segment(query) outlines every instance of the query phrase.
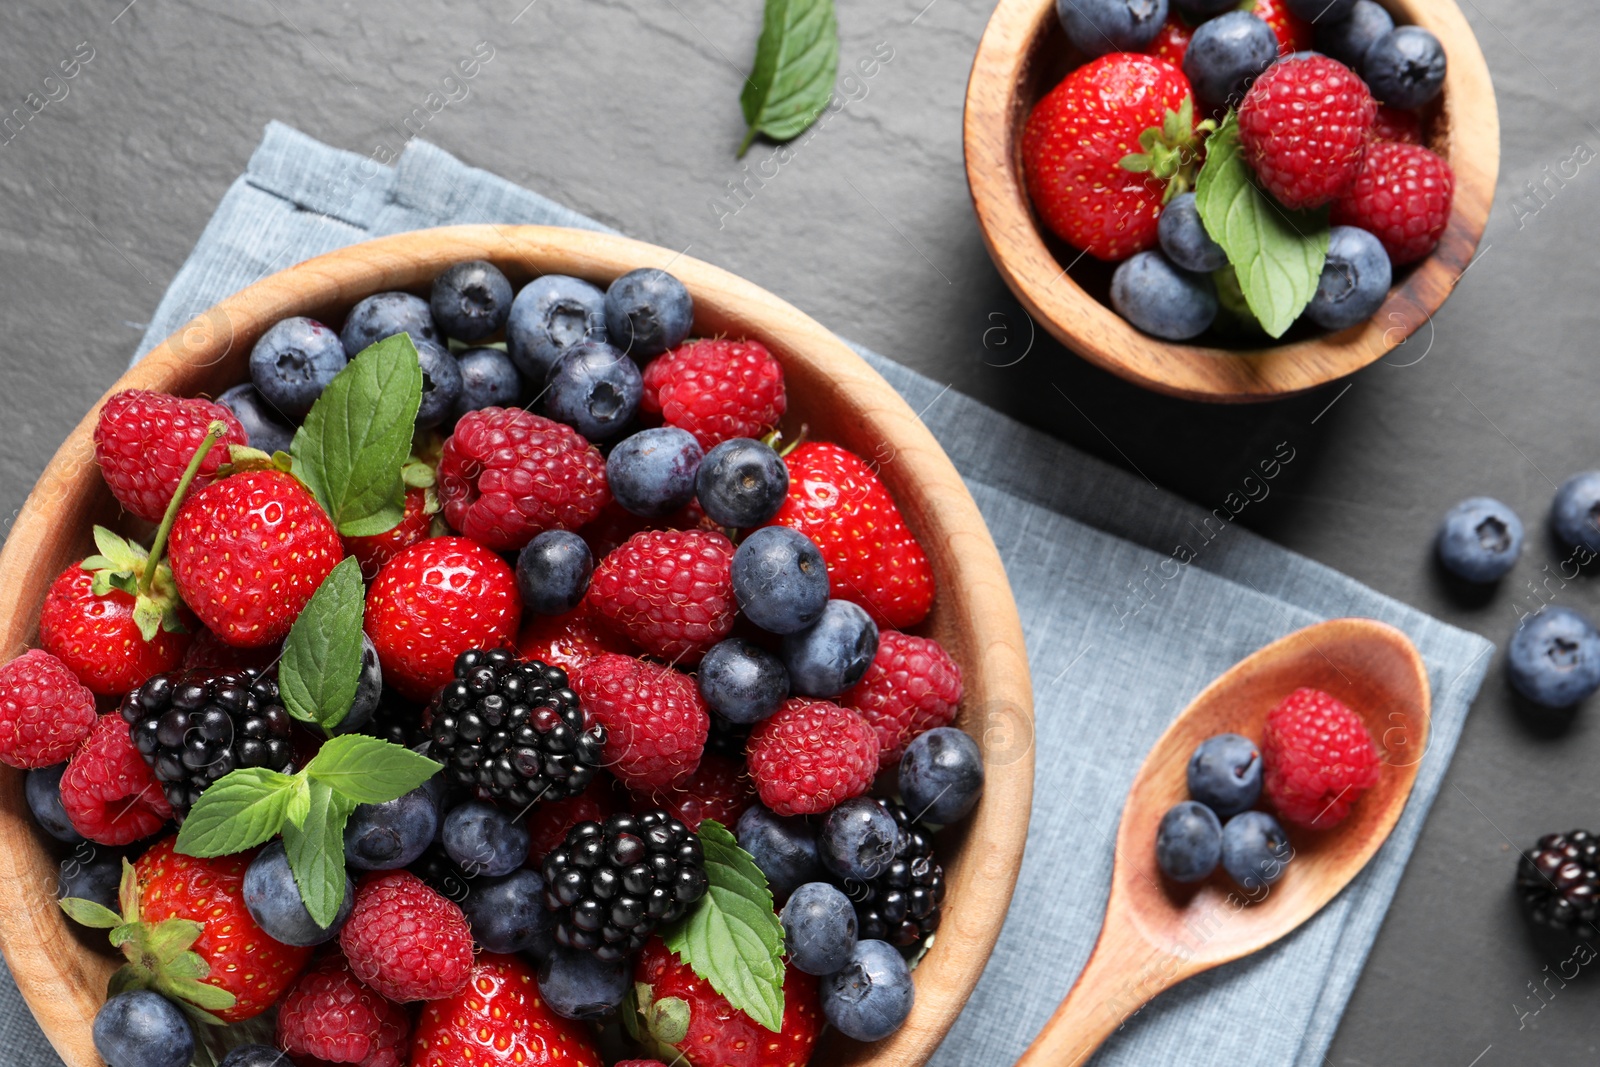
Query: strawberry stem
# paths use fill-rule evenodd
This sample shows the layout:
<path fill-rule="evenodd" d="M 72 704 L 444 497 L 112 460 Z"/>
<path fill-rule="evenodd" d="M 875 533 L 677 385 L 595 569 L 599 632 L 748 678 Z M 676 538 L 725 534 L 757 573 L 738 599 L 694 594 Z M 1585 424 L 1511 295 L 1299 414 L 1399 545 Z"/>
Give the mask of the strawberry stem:
<path fill-rule="evenodd" d="M 198 474 L 200 466 L 213 446 L 229 428 L 220 421 L 213 421 L 209 426 L 206 434 L 196 449 L 180 480 L 150 547 L 149 554 L 139 582 L 139 593 L 146 596 L 150 593 L 156 570 L 164 552 L 169 533 L 189 488 Z"/>

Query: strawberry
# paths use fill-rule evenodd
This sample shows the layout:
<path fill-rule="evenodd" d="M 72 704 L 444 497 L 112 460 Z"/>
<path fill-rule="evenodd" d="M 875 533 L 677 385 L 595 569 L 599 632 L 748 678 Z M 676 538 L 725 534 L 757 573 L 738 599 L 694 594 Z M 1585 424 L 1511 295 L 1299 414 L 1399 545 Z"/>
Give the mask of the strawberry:
<path fill-rule="evenodd" d="M 712 819 L 731 829 L 755 800 L 754 786 L 742 763 L 720 754 L 705 751 L 693 774 L 669 787 L 636 795 L 636 810 L 664 809 L 692 831 L 697 831 L 704 819 Z"/>
<path fill-rule="evenodd" d="M 1180 69 L 1194 31 L 1174 9 L 1168 15 L 1156 37 L 1143 51 L 1147 54 L 1154 56 Z"/>
<path fill-rule="evenodd" d="M 1329 203 L 1351 185 L 1359 169 L 1378 106 L 1364 83 L 1351 69 L 1323 55 L 1281 59 L 1258 77 L 1248 91 L 1237 113 L 1242 152 L 1263 187 L 1287 208 L 1310 209 Z"/>
<path fill-rule="evenodd" d="M 127 511 L 150 522 L 160 522 L 192 456 L 211 424 L 220 421 L 226 430 L 219 440 L 222 445 L 248 445 L 247 434 L 229 409 L 202 399 L 188 399 L 142 390 L 126 390 L 110 397 L 100 411 L 94 434 L 95 458 L 114 497 Z M 203 461 L 194 484 L 205 486 L 228 456 L 226 447 L 213 449 Z"/>
<path fill-rule="evenodd" d="M 782 367 L 764 344 L 753 340 L 708 339 L 690 341 L 650 362 L 644 369 L 641 412 L 660 415 L 664 424 L 688 430 L 706 451 L 724 441 L 740 437 L 758 438 L 775 428 L 787 407 Z"/>
<path fill-rule="evenodd" d="M 465 988 L 449 998 L 425 1003 L 415 1027 L 410 1067 L 601 1067 L 603 1062 L 585 1025 L 555 1015 L 540 996 L 534 971 L 518 957 L 485 953 L 478 957 Z"/>
<path fill-rule="evenodd" d="M 0 667 L 0 762 L 19 768 L 47 767 L 65 759 L 88 737 L 97 721 L 94 696 L 65 665 L 48 651 L 32 649 Z"/>
<path fill-rule="evenodd" d="M 1334 205 L 1329 218 L 1334 225 L 1352 225 L 1368 231 L 1382 242 L 1396 268 L 1426 257 L 1436 247 L 1448 223 L 1453 199 L 1454 175 L 1448 163 L 1438 155 L 1418 145 L 1379 141 L 1369 146 L 1359 174 L 1344 195 Z"/>
<path fill-rule="evenodd" d="M 521 656 L 563 668 L 572 680 L 576 678 L 581 667 L 590 660 L 606 652 L 633 654 L 636 650 L 631 644 L 608 627 L 597 626 L 586 600 L 572 611 L 560 616 L 530 615 L 517 636 L 517 647 Z"/>
<path fill-rule="evenodd" d="M 100 716 L 83 744 L 72 756 L 60 782 L 62 804 L 73 826 L 87 839 L 110 846 L 127 845 L 155 834 L 173 815 L 173 810 L 147 762 L 133 744 L 128 724 L 116 713 Z"/>
<path fill-rule="evenodd" d="M 405 492 L 404 512 L 401 521 L 387 532 L 368 536 L 344 536 L 342 541 L 345 552 L 358 560 L 364 580 L 369 581 L 375 578 L 382 565 L 406 548 L 427 538 L 433 524 L 433 516 L 439 509 L 437 501 L 426 489 L 410 487 Z"/>

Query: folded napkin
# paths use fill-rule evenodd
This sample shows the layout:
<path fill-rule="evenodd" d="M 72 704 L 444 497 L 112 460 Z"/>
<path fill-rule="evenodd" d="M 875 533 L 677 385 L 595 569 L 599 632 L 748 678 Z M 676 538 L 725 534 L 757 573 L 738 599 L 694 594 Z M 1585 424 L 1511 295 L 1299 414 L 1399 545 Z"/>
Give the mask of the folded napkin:
<path fill-rule="evenodd" d="M 922 415 L 965 479 L 999 546 L 1020 610 L 1035 688 L 1037 781 L 1027 851 L 1007 923 L 979 986 L 933 1061 L 942 1067 L 1010 1064 L 1040 1029 L 1086 960 L 1102 921 L 1122 800 L 1144 755 L 1177 711 L 1227 666 L 1279 636 L 1325 618 L 1355 614 L 1385 620 L 1409 634 L 1427 662 L 1434 693 L 1432 737 L 1407 808 L 1386 845 L 1341 895 L 1295 934 L 1262 953 L 1197 977 L 1156 1000 L 1114 1036 L 1094 1062 L 1103 1066 L 1181 1063 L 1192 1067 L 1320 1064 L 1437 791 L 1493 647 L 1247 532 L 1232 520 L 1298 457 L 1292 440 L 1275 446 L 1220 508 L 1208 513 L 867 350 L 857 349 Z M 393 168 L 327 146 L 274 122 L 164 297 L 137 352 L 146 352 L 201 310 L 260 277 L 331 249 L 380 235 L 447 224 L 501 222 L 605 228 L 535 193 L 466 165 L 431 145 L 413 140 Z M 55 1064 L 8 983 L 0 1007 L 0 1043 L 18 1063 Z"/>

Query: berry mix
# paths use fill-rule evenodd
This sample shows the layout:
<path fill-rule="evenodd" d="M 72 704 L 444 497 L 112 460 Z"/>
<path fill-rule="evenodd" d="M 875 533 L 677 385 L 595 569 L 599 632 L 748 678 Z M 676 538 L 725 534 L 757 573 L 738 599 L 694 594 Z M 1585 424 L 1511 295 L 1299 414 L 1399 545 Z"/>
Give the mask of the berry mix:
<path fill-rule="evenodd" d="M 910 967 L 938 928 L 945 890 L 935 830 L 971 812 L 984 786 L 979 745 L 952 724 L 962 697 L 962 670 L 936 640 L 913 633 L 934 602 L 933 568 L 873 467 L 840 446 L 778 433 L 787 405 L 782 366 L 758 340 L 690 337 L 692 298 L 668 272 L 637 269 L 602 290 L 574 277 L 542 276 L 517 291 L 493 264 L 471 261 L 440 273 L 428 298 L 392 291 L 361 300 L 338 331 L 306 317 L 279 321 L 251 349 L 250 379 L 213 401 L 128 390 L 106 401 L 93 434 L 97 464 L 145 543 L 96 527 L 96 552 L 55 579 L 40 614 L 38 647 L 0 667 L 0 761 L 26 770 L 26 798 L 43 832 L 74 852 L 63 862 L 59 898 L 71 919 L 109 933 L 128 958 L 93 1026 L 97 1049 L 113 1067 L 356 1065 L 360 1067 L 603 1064 L 620 1051 L 693 1067 L 805 1064 L 824 1024 L 866 1042 L 898 1030 L 914 1003 Z"/>
<path fill-rule="evenodd" d="M 1399 26 L 1375 0 L 1170 0 L 1062 0 L 1056 7 L 1074 55 L 1083 62 L 1033 108 L 1021 137 L 1024 177 L 1034 209 L 1048 230 L 1077 250 L 1114 265 L 1108 299 L 1117 313 L 1146 334 L 1175 342 L 1209 334 L 1218 341 L 1280 338 L 1297 321 L 1336 332 L 1373 318 L 1398 271 L 1433 252 L 1448 222 L 1455 183 L 1449 163 L 1425 146 L 1428 107 L 1443 87 L 1448 60 L 1436 36 L 1419 26 Z"/>

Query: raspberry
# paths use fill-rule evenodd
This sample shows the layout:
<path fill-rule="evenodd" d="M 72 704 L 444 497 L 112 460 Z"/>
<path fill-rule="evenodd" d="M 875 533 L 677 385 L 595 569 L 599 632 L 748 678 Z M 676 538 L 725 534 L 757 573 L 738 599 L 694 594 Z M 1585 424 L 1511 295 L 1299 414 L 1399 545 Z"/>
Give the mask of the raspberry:
<path fill-rule="evenodd" d="M 648 364 L 643 375 L 642 411 L 660 415 L 665 423 L 691 432 L 705 451 L 726 440 L 741 437 L 758 438 L 773 429 L 787 409 L 782 367 L 767 348 L 758 341 L 717 339 L 689 341 Z"/>
<path fill-rule="evenodd" d="M 82 835 L 98 843 L 113 846 L 125 845 L 153 835 L 172 817 L 172 810 L 158 781 L 132 742 L 128 725 L 116 713 L 100 716 L 82 747 L 73 755 L 61 780 L 62 803 L 72 824 Z"/>
<path fill-rule="evenodd" d="M 717 531 L 649 531 L 638 532 L 600 562 L 593 574 L 587 600 L 593 614 L 617 630 L 644 651 L 675 663 L 696 664 L 708 649 L 731 632 L 738 613 L 730 576 L 734 549 L 729 539 Z"/>
<path fill-rule="evenodd" d="M 587 663 L 575 685 L 586 716 L 606 727 L 605 766 L 626 785 L 645 792 L 668 787 L 692 774 L 701 759 L 710 724 L 708 711 L 692 678 L 669 668 L 619 654 L 606 653 Z"/>
<path fill-rule="evenodd" d="M 231 411 L 212 402 L 141 390 L 127 390 L 113 395 L 102 407 L 94 434 L 95 458 L 114 497 L 129 512 L 151 522 L 160 522 L 191 458 L 213 421 L 221 421 L 228 429 L 203 460 L 194 484 L 196 488 L 206 484 L 229 455 L 227 445 L 247 445 L 247 435 Z"/>
<path fill-rule="evenodd" d="M 1278 61 L 1255 80 L 1239 109 L 1238 120 L 1243 152 L 1263 187 L 1290 209 L 1308 209 L 1326 204 L 1349 188 L 1361 166 L 1362 154 L 1378 108 L 1363 81 L 1346 66 L 1321 55 Z"/>
<path fill-rule="evenodd" d="M 546 802 L 537 806 L 527 819 L 530 842 L 528 867 L 537 867 L 548 853 L 561 844 L 572 827 L 581 822 L 602 822 L 619 809 L 609 778 L 597 776 L 581 794 L 561 800 Z"/>
<path fill-rule="evenodd" d="M 1312 829 L 1328 829 L 1342 822 L 1361 795 L 1379 780 L 1379 757 L 1363 721 L 1351 709 L 1329 694 L 1316 689 L 1300 688 L 1291 693 L 1269 714 L 1263 741 L 1264 793 L 1285 821 Z"/>
<path fill-rule="evenodd" d="M 779 815 L 815 814 L 827 811 L 844 800 L 864 793 L 877 773 L 879 762 L 879 741 L 871 725 L 857 713 L 827 701 L 791 697 L 774 715 L 754 727 L 747 746 L 747 762 L 762 803 Z"/>
<path fill-rule="evenodd" d="M 340 944 L 355 976 L 388 999 L 398 1002 L 441 999 L 459 993 L 467 983 L 473 963 L 473 946 L 470 931 L 460 908 L 407 871 L 369 873 L 358 885 L 353 909 L 339 936 Z"/>
<path fill-rule="evenodd" d="M 427 538 L 433 523 L 432 514 L 428 509 L 428 492 L 418 488 L 407 488 L 405 492 L 404 512 L 401 521 L 387 532 L 368 536 L 344 536 L 342 542 L 346 553 L 357 558 L 364 580 L 371 581 L 385 563 L 406 548 Z"/>
<path fill-rule="evenodd" d="M 880 743 L 880 765 L 886 766 L 897 763 L 912 740 L 927 730 L 948 725 L 955 716 L 962 692 L 961 669 L 935 640 L 892 631 L 882 631 L 876 656 L 858 684 L 839 697 L 839 704 L 856 711 L 873 727 Z"/>
<path fill-rule="evenodd" d="M 575 529 L 594 519 L 609 498 L 604 460 L 599 451 L 572 428 L 521 409 L 489 407 L 463 415 L 445 443 L 438 467 L 438 493 L 446 520 L 454 529 L 498 551 L 517 551 L 539 533 L 554 528 Z"/>
<path fill-rule="evenodd" d="M 753 786 L 741 763 L 724 755 L 706 751 L 694 773 L 673 786 L 637 797 L 640 807 L 664 809 L 693 831 L 698 831 L 702 820 L 711 819 L 731 829 L 755 799 Z"/>
<path fill-rule="evenodd" d="M 0 667 L 0 762 L 22 769 L 50 766 L 67 758 L 88 736 L 96 721 L 94 696 L 60 660 L 46 651 L 33 649 Z"/>
<path fill-rule="evenodd" d="M 1331 222 L 1335 225 L 1352 225 L 1369 231 L 1381 241 L 1395 267 L 1418 260 L 1429 254 L 1436 246 L 1449 220 L 1454 186 L 1453 173 L 1447 161 L 1419 145 L 1384 142 L 1371 145 L 1366 152 L 1362 167 L 1353 184 L 1332 207 Z"/>
<path fill-rule="evenodd" d="M 325 1062 L 356 1064 L 362 1067 L 403 1067 L 407 1056 L 410 1021 L 406 1012 L 360 983 L 343 957 L 331 954 L 302 976 L 280 1002 L 277 1019 L 277 1041 L 280 1047 L 297 1056 L 312 1056 Z"/>
<path fill-rule="evenodd" d="M 1422 145 L 1424 140 L 1422 123 L 1420 116 L 1416 111 L 1399 109 L 1387 106 L 1380 106 L 1373 126 L 1369 136 L 1371 140 Z"/>

